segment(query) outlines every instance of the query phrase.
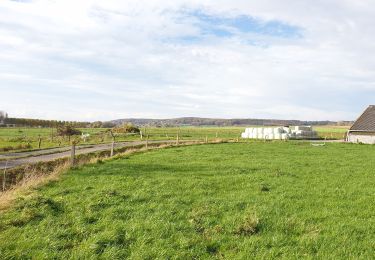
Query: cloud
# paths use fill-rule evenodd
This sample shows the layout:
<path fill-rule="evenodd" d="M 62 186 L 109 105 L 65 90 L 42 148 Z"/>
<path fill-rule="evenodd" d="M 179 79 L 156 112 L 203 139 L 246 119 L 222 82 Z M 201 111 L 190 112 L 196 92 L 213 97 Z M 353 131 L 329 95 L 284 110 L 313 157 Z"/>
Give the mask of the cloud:
<path fill-rule="evenodd" d="M 215 117 L 250 117 L 322 120 L 355 119 L 358 113 L 375 98 L 375 62 L 370 54 L 374 52 L 375 28 L 373 20 L 375 9 L 370 1 L 307 1 L 285 0 L 246 1 L 202 0 L 148 1 L 90 0 L 72 1 L 35 0 L 31 1 L 1 1 L 0 6 L 0 100 L 1 108 L 16 116 L 84 120 L 104 120 L 125 117 L 167 117 L 190 116 Z"/>

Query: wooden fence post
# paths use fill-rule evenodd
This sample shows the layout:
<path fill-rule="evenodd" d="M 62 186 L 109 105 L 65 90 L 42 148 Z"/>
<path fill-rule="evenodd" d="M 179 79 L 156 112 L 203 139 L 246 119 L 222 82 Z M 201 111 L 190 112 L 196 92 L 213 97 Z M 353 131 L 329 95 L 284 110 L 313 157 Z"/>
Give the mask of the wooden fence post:
<path fill-rule="evenodd" d="M 206 135 L 205 139 L 205 143 L 208 143 L 208 136 Z"/>
<path fill-rule="evenodd" d="M 42 140 L 40 136 L 39 135 L 38 143 L 38 147 L 40 150 L 41 146 Z"/>
<path fill-rule="evenodd" d="M 176 141 L 176 145 L 179 145 L 179 134 L 177 133 Z"/>
<path fill-rule="evenodd" d="M 4 192 L 6 188 L 6 172 L 8 163 L 8 159 L 6 162 L 6 164 L 3 175 L 2 190 Z"/>
<path fill-rule="evenodd" d="M 71 147 L 71 159 L 70 161 L 71 167 L 74 167 L 75 161 L 75 153 L 76 145 L 73 143 Z"/>
<path fill-rule="evenodd" d="M 218 138 L 218 132 L 216 132 L 216 138 Z"/>
<path fill-rule="evenodd" d="M 111 157 L 113 157 L 114 153 L 114 151 L 115 141 L 113 140 L 111 144 L 110 158 Z"/>
<path fill-rule="evenodd" d="M 147 135 L 146 138 L 146 149 L 148 149 L 148 145 L 149 135 Z"/>

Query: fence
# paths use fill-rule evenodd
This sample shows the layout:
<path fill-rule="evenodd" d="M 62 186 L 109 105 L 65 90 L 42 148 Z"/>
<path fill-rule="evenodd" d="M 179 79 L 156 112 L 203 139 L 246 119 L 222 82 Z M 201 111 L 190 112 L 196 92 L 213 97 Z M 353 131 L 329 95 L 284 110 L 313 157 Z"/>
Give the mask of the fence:
<path fill-rule="evenodd" d="M 205 142 L 201 140 L 197 141 L 183 141 L 177 136 L 175 142 L 168 142 L 152 143 L 147 140 L 142 144 L 136 145 L 129 147 L 123 147 L 115 150 L 115 142 L 112 142 L 110 149 L 96 152 L 82 154 L 76 155 L 76 146 L 72 144 L 70 157 L 61 158 L 46 162 L 41 162 L 34 164 L 29 164 L 13 168 L 5 167 L 3 174 L 0 177 L 0 182 L 2 185 L 2 191 L 5 191 L 18 184 L 31 178 L 36 178 L 41 176 L 48 175 L 53 172 L 58 168 L 64 165 L 68 165 L 70 167 L 74 167 L 86 164 L 94 160 L 109 158 L 115 156 L 115 153 L 120 154 L 125 152 L 128 150 L 140 150 L 143 148 L 148 149 L 163 146 L 171 146 L 195 144 L 201 144 Z M 224 140 L 213 140 L 213 142 L 221 142 Z"/>
<path fill-rule="evenodd" d="M 195 140 L 201 143 L 205 143 L 227 141 L 234 141 L 239 142 L 239 135 L 243 128 L 230 128 L 226 129 L 208 128 L 204 129 L 198 128 L 189 128 L 185 129 L 173 128 L 155 128 L 151 129 L 143 129 L 142 134 L 138 135 L 131 134 L 131 135 L 116 136 L 116 143 L 113 136 L 111 138 L 110 149 L 107 151 L 97 152 L 84 155 L 76 155 L 76 147 L 74 144 L 71 148 L 71 154 L 70 158 L 65 158 L 46 163 L 41 163 L 30 166 L 24 166 L 13 169 L 9 169 L 5 168 L 2 174 L 0 174 L 0 182 L 3 191 L 8 189 L 23 179 L 28 175 L 28 172 L 38 172 L 43 174 L 47 174 L 53 170 L 54 168 L 63 163 L 73 166 L 79 165 L 88 160 L 86 158 L 104 158 L 114 156 L 116 152 L 123 152 L 124 148 L 116 149 L 116 144 L 123 141 L 144 140 L 144 144 L 142 146 L 148 149 L 150 145 L 155 147 L 155 144 L 150 144 L 151 140 L 175 140 L 175 145 L 178 145 L 182 142 L 191 141 Z M 41 147 L 43 143 L 47 142 L 39 135 L 34 135 L 38 137 L 38 147 Z M 336 135 L 331 133 L 332 137 L 341 137 L 341 133 L 336 133 Z M 250 140 L 244 140 L 248 142 Z"/>

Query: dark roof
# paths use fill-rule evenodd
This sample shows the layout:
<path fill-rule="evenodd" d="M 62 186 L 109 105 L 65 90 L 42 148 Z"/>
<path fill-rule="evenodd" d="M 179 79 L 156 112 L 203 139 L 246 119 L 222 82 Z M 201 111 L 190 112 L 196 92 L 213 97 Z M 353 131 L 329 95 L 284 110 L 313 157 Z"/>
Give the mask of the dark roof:
<path fill-rule="evenodd" d="M 355 122 L 350 129 L 350 131 L 364 131 L 375 132 L 375 105 L 370 105 L 361 115 Z"/>

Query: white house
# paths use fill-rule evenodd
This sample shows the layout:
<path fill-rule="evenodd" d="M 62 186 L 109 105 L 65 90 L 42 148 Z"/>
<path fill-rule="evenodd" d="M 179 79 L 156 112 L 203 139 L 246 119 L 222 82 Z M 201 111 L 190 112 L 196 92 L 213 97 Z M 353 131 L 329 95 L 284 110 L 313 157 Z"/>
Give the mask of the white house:
<path fill-rule="evenodd" d="M 347 137 L 346 141 L 349 142 L 356 143 L 375 144 L 375 105 L 370 105 L 360 116 L 351 127 L 348 131 L 347 133 Z"/>

